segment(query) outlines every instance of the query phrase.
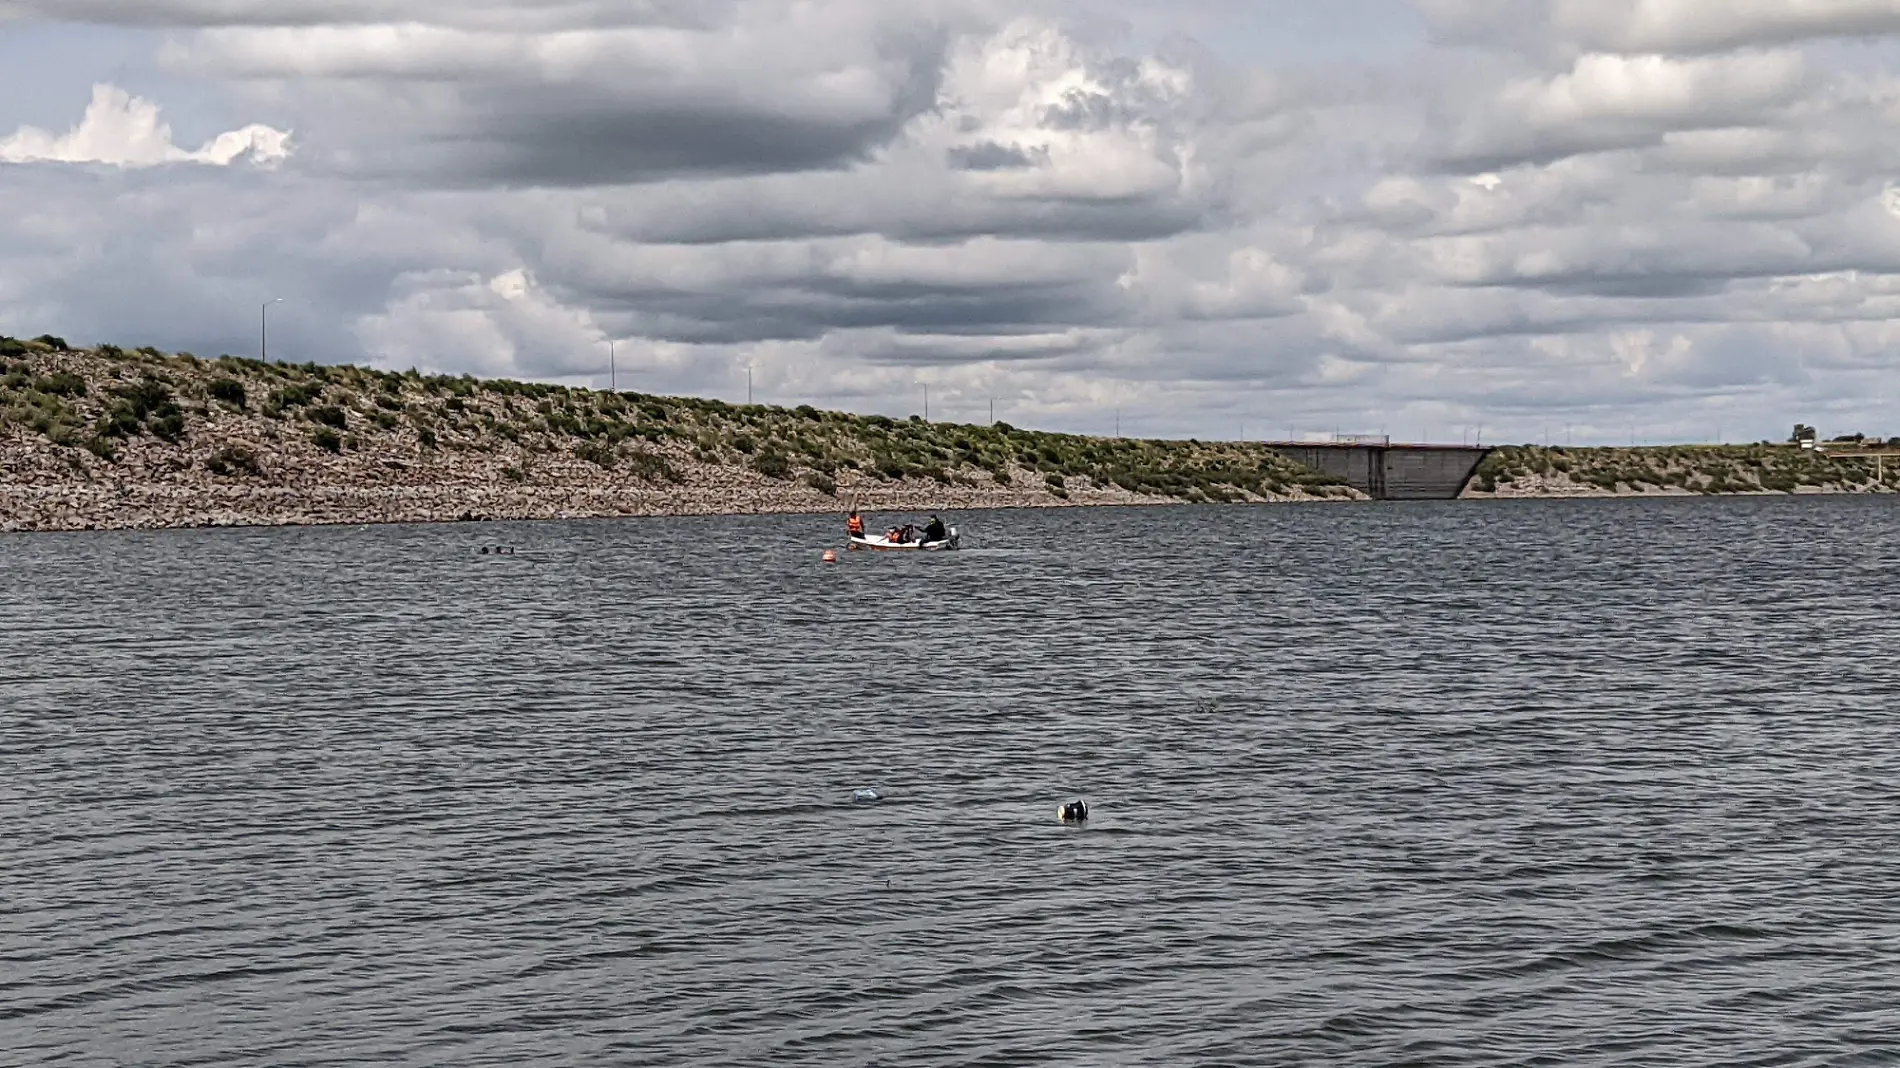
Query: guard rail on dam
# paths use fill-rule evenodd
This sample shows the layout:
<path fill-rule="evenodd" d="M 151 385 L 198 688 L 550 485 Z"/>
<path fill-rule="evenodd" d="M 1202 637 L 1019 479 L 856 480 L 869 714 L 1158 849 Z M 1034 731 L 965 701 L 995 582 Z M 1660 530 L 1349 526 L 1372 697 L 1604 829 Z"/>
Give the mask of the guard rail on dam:
<path fill-rule="evenodd" d="M 1458 497 L 1481 461 L 1492 451 L 1490 447 L 1346 442 L 1268 443 L 1271 448 L 1295 462 L 1344 480 L 1347 484 L 1378 500 L 1416 500 L 1449 499 Z"/>

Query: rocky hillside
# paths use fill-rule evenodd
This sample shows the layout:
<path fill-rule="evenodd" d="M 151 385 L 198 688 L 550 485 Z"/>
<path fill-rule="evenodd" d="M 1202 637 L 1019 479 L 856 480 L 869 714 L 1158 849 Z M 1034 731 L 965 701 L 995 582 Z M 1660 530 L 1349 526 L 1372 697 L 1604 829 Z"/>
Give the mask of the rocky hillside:
<path fill-rule="evenodd" d="M 1900 483 L 1900 473 L 1891 459 L 1885 464 L 1885 486 L 1878 481 L 1875 460 L 1835 456 L 1790 445 L 1754 444 L 1742 445 L 1623 448 L 1570 448 L 1527 445 L 1496 448 L 1478 467 L 1464 496 L 1514 497 L 1701 494 L 1889 492 Z"/>
<path fill-rule="evenodd" d="M 1261 446 L 1098 438 L 798 409 L 315 364 L 294 365 L 103 347 L 76 351 L 54 336 L 0 340 L 0 529 L 59 529 L 836 510 L 850 499 L 871 510 L 1194 501 L 1267 501 L 1355 497 L 1354 492 Z"/>

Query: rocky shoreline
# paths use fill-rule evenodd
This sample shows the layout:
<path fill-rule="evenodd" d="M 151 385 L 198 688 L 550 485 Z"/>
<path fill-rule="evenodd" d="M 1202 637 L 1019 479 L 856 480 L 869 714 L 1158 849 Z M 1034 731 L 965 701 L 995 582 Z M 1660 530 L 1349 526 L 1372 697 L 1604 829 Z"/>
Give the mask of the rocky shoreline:
<path fill-rule="evenodd" d="M 146 470 L 137 475 L 91 472 L 21 478 L 12 467 L 0 485 L 0 531 L 37 531 L 573 519 L 630 516 L 841 513 L 849 500 L 869 513 L 1082 506 L 1179 504 L 1178 500 L 1071 482 L 1068 498 L 1007 486 L 893 486 L 862 478 L 840 479 L 835 495 L 738 471 L 684 462 L 682 484 L 659 487 L 610 481 L 591 471 L 541 471 L 527 484 L 469 466 L 410 467 L 393 476 L 385 471 L 336 469 L 288 473 L 277 483 L 268 472 L 252 485 L 217 484 L 191 474 L 192 469 Z"/>

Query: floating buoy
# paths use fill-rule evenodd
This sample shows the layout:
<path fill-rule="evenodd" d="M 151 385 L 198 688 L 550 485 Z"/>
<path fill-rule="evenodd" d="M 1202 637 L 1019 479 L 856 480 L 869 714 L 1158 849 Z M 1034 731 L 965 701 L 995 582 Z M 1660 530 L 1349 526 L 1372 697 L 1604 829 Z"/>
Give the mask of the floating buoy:
<path fill-rule="evenodd" d="M 1088 817 L 1088 810 L 1085 802 L 1079 799 L 1060 806 L 1058 811 L 1060 823 L 1078 823 L 1085 822 Z"/>
<path fill-rule="evenodd" d="M 822 561 L 829 563 L 835 563 L 837 560 L 836 550 L 828 549 L 822 553 Z"/>
<path fill-rule="evenodd" d="M 868 788 L 859 788 L 854 791 L 853 798 L 854 802 L 873 802 L 881 800 L 881 796 L 874 789 Z"/>

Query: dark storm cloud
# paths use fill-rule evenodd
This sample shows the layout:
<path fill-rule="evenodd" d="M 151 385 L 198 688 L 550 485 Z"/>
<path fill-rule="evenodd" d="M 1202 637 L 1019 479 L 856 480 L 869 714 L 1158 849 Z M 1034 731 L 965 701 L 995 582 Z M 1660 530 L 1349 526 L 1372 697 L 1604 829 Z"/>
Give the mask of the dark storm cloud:
<path fill-rule="evenodd" d="M 424 27 L 351 26 L 217 30 L 174 47 L 171 63 L 182 70 L 215 69 L 267 85 L 292 78 L 312 89 L 289 107 L 294 124 L 305 132 L 301 165 L 344 175 L 453 187 L 589 186 L 735 174 L 772 174 L 841 167 L 867 158 L 936 104 L 949 39 L 942 27 L 913 21 L 865 28 L 853 38 L 824 40 L 821 28 L 799 23 L 779 39 L 755 28 L 742 36 L 711 29 L 642 25 L 598 36 Z"/>
<path fill-rule="evenodd" d="M 739 111 L 708 102 L 640 109 L 546 100 L 526 102 L 488 93 L 486 106 L 473 99 L 451 128 L 433 130 L 415 139 L 393 139 L 383 151 L 337 169 L 383 178 L 397 177 L 448 187 L 581 187 L 685 177 L 780 173 L 841 167 L 866 156 L 894 136 L 929 97 L 931 86 L 920 81 L 909 98 L 894 100 L 891 113 L 863 121 L 820 119 Z"/>
<path fill-rule="evenodd" d="M 1039 157 L 1017 146 L 1004 145 L 993 141 L 986 141 L 972 146 L 954 146 L 948 150 L 948 158 L 953 168 L 966 171 L 998 170 L 1033 166 Z M 1046 149 L 1038 154 L 1046 159 Z"/>
<path fill-rule="evenodd" d="M 852 199 L 848 183 L 828 197 L 799 200 L 795 188 L 782 191 L 751 186 L 679 197 L 676 190 L 657 190 L 627 199 L 634 202 L 605 229 L 619 238 L 646 243 L 703 245 L 871 234 L 927 245 L 959 242 L 974 237 L 999 234 L 1031 239 L 1133 242 L 1163 239 L 1212 225 L 1215 219 L 1204 205 L 1176 202 L 1138 204 L 1027 198 L 1000 200 L 953 191 L 932 197 L 929 189 L 891 189 Z M 686 210 L 686 202 L 697 200 L 697 210 Z"/>
<path fill-rule="evenodd" d="M 639 320 L 643 335 L 696 344 L 737 344 L 753 341 L 818 339 L 830 331 L 885 328 L 908 333 L 957 336 L 1038 334 L 1079 324 L 1104 325 L 1126 314 L 1110 294 L 1113 278 L 1052 280 L 1000 278 L 994 281 L 957 284 L 916 280 L 840 277 L 819 272 L 807 278 L 760 281 L 720 288 L 719 293 L 620 286 L 610 293 L 585 294 L 557 276 L 548 283 L 592 304 L 621 307 Z"/>
<path fill-rule="evenodd" d="M 459 0 L 453 4 L 429 0 L 0 0 L 0 16 L 72 23 L 169 28 L 266 27 L 308 27 L 420 21 L 477 28 L 504 27 L 520 29 L 593 28 L 631 24 L 688 26 L 712 24 L 744 0 L 567 0 L 557 3 L 522 3 L 515 0 Z"/>

